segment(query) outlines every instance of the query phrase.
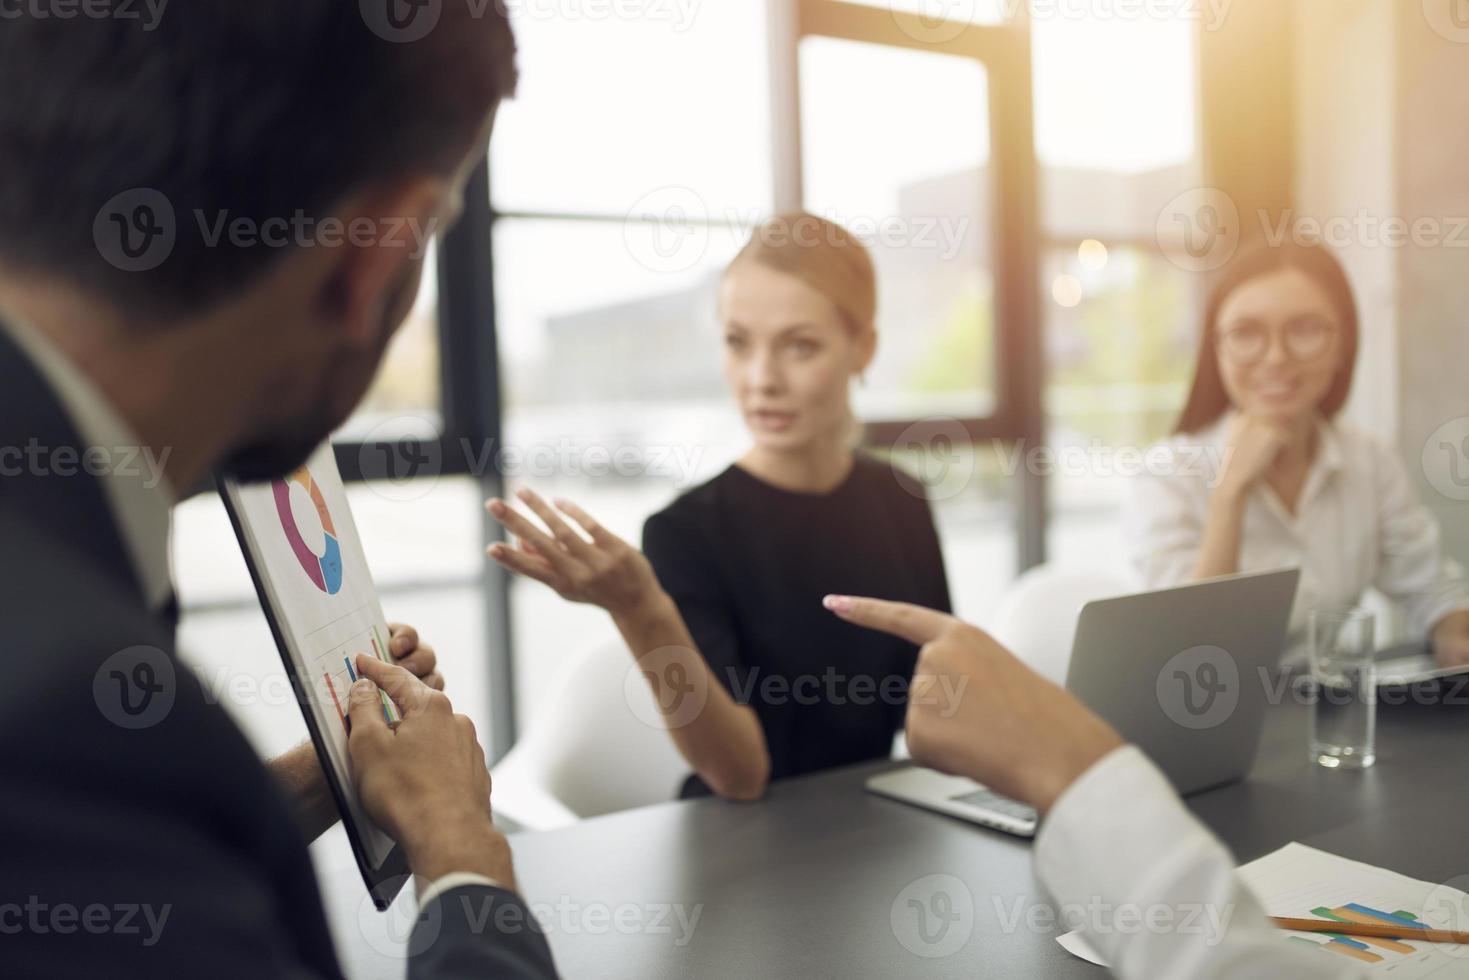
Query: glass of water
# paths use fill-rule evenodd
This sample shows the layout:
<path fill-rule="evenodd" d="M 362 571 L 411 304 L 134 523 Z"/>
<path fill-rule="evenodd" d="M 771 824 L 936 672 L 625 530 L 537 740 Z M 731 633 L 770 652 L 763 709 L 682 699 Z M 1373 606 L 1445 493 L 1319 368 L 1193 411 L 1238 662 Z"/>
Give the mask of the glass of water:
<path fill-rule="evenodd" d="M 1375 727 L 1376 715 L 1375 618 L 1372 612 L 1356 608 L 1314 609 L 1310 615 L 1310 673 L 1314 699 L 1311 706 L 1310 755 L 1318 764 L 1330 768 L 1367 768 L 1375 762 Z"/>

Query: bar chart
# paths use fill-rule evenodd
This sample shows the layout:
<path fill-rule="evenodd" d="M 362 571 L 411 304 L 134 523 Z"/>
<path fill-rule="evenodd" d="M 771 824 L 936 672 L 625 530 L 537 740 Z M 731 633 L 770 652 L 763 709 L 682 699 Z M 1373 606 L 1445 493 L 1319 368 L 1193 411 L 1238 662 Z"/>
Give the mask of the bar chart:
<path fill-rule="evenodd" d="M 348 730 L 347 719 L 349 714 L 347 698 L 350 687 L 358 678 L 354 660 L 358 654 L 369 654 L 377 659 L 388 661 L 386 638 L 374 623 L 343 641 L 320 650 L 313 657 L 316 676 L 320 678 L 318 696 L 323 704 L 331 704 L 344 731 Z M 402 716 L 386 694 L 380 693 L 384 717 L 391 724 L 398 722 Z"/>
<path fill-rule="evenodd" d="M 1293 941 L 1316 945 L 1325 951 L 1345 955 L 1365 963 L 1378 964 L 1386 961 L 1393 955 L 1410 956 L 1418 952 L 1418 948 L 1398 939 L 1348 936 L 1342 934 L 1324 933 L 1326 940 L 1320 943 L 1297 936 L 1291 937 Z M 1312 910 L 1312 915 L 1330 921 L 1365 924 L 1398 925 L 1404 928 L 1404 938 L 1411 938 L 1412 930 L 1428 928 L 1412 912 L 1403 910 L 1386 912 L 1358 903 L 1349 903 L 1335 908 L 1319 907 Z"/>
<path fill-rule="evenodd" d="M 1469 976 L 1469 947 L 1413 940 L 1413 932 L 1425 929 L 1463 928 L 1455 912 L 1469 897 L 1442 884 L 1412 878 L 1397 872 L 1293 843 L 1240 868 L 1239 877 L 1255 892 L 1270 915 L 1292 918 L 1315 918 L 1330 922 L 1398 926 L 1402 933 L 1388 938 L 1364 937 L 1344 933 L 1280 931 L 1281 941 L 1300 948 L 1312 947 L 1317 955 L 1354 961 L 1360 970 L 1404 980 Z"/>

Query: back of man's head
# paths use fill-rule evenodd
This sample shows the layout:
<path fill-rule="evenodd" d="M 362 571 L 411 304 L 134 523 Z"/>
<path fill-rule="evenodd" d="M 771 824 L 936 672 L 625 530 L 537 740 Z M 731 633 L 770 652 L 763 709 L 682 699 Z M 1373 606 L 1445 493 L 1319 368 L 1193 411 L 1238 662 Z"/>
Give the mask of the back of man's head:
<path fill-rule="evenodd" d="M 455 171 L 472 147 L 496 102 L 512 93 L 515 80 L 513 39 L 500 3 L 429 0 L 180 0 L 159 5 L 83 4 L 63 20 L 56 10 L 35 8 L 0 22 L 0 266 L 10 273 L 60 280 L 137 319 L 170 320 L 202 313 L 261 277 L 290 247 L 261 247 L 257 237 L 268 221 L 296 245 L 304 222 L 319 221 L 342 196 L 374 181 Z M 253 229 L 245 240 L 230 229 Z"/>

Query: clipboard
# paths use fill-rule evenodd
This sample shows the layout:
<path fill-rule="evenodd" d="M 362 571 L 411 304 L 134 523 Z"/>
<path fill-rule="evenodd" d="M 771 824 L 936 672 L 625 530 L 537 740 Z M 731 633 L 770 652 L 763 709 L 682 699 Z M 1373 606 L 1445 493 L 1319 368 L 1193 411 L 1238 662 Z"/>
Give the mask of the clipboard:
<path fill-rule="evenodd" d="M 217 485 L 327 780 L 342 818 L 356 863 L 377 910 L 387 910 L 409 875 L 405 853 L 363 811 L 350 776 L 346 747 L 347 689 L 355 678 L 354 655 L 364 653 L 391 663 L 387 626 L 348 504 L 330 442 L 319 447 L 302 467 L 283 479 L 248 485 L 221 476 Z M 385 718 L 397 721 L 397 708 L 383 695 Z"/>

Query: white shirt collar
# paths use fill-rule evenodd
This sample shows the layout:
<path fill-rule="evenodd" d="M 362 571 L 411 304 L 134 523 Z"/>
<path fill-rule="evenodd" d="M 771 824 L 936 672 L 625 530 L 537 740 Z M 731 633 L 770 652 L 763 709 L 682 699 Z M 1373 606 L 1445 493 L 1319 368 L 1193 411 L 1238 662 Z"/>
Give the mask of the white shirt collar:
<path fill-rule="evenodd" d="M 161 466 L 167 459 L 142 446 L 136 434 L 86 375 L 38 331 L 8 316 L 6 322 L 9 332 L 55 392 L 80 439 L 82 451 L 95 446 L 104 452 L 109 463 L 97 474 L 151 610 L 158 611 L 166 605 L 173 591 L 169 560 L 171 509 L 177 498 Z"/>

